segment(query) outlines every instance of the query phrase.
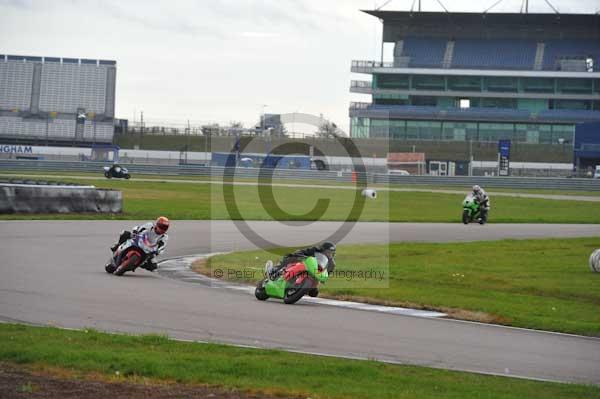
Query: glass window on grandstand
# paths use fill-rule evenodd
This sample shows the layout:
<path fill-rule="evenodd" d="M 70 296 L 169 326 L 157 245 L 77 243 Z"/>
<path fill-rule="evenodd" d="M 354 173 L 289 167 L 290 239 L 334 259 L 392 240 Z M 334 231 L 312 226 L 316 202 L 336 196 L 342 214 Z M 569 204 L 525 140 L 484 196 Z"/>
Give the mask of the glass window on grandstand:
<path fill-rule="evenodd" d="M 435 140 L 441 140 L 441 122 L 431 121 L 407 121 L 407 125 L 406 129 L 407 133 L 407 139 Z"/>
<path fill-rule="evenodd" d="M 492 92 L 518 92 L 518 79 L 511 77 L 484 77 L 484 86 L 485 90 Z"/>
<path fill-rule="evenodd" d="M 515 129 L 515 133 L 516 135 L 515 140 L 519 142 L 527 143 L 532 144 L 552 144 L 552 133 L 550 125 L 536 124 L 516 124 Z"/>
<path fill-rule="evenodd" d="M 588 100 L 550 100 L 550 109 L 576 110 L 591 110 L 592 102 Z"/>
<path fill-rule="evenodd" d="M 522 78 L 522 87 L 525 92 L 542 93 L 550 93 L 554 92 L 554 79 L 550 78 Z"/>
<path fill-rule="evenodd" d="M 413 89 L 422 90 L 444 90 L 445 86 L 444 77 L 435 75 L 416 75 L 412 77 L 412 83 Z"/>
<path fill-rule="evenodd" d="M 390 120 L 390 136 L 388 136 L 392 139 L 405 139 L 406 137 L 406 121 L 404 120 Z"/>
<path fill-rule="evenodd" d="M 389 120 L 385 119 L 370 119 L 370 138 L 389 138 Z"/>
<path fill-rule="evenodd" d="M 463 91 L 481 91 L 481 77 L 475 76 L 451 76 L 447 78 L 448 80 L 448 89 L 452 90 Z"/>
<path fill-rule="evenodd" d="M 374 77 L 375 84 L 375 88 L 390 89 L 409 89 L 409 76 L 407 75 L 383 74 L 379 74 Z"/>
<path fill-rule="evenodd" d="M 363 118 L 353 117 L 351 120 L 352 137 L 359 138 L 369 138 L 369 118 Z"/>
<path fill-rule="evenodd" d="M 514 134 L 514 125 L 505 123 L 479 123 L 479 141 L 488 142 L 496 142 L 502 139 L 511 139 Z"/>
<path fill-rule="evenodd" d="M 575 129 L 575 125 L 552 125 L 552 137 L 553 143 L 560 143 L 562 141 L 563 144 L 568 143 L 572 144 L 574 139 Z"/>
<path fill-rule="evenodd" d="M 567 79 L 557 79 L 557 84 L 558 92 L 563 93 L 570 93 L 591 94 L 593 90 L 593 81 L 590 79 L 573 79 L 569 78 Z"/>
<path fill-rule="evenodd" d="M 477 138 L 477 123 L 461 122 L 444 122 L 443 125 L 442 139 L 444 140 L 465 141 L 475 139 Z"/>

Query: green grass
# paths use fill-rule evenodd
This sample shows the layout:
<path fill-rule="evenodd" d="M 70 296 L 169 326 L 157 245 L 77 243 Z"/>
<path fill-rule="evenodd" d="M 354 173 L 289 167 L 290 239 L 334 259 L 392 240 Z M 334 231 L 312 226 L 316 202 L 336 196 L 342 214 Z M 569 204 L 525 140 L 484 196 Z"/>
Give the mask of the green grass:
<path fill-rule="evenodd" d="M 388 245 L 361 245 L 339 246 L 336 259 L 338 275 L 331 278 L 321 289 L 322 294 L 330 297 L 437 310 L 449 313 L 452 317 L 537 329 L 600 337 L 600 274 L 590 272 L 588 265 L 588 257 L 594 249 L 600 247 L 600 237 L 569 239 L 511 240 L 484 242 L 435 244 L 423 243 L 405 243 Z M 261 250 L 215 256 L 209 260 L 204 270 L 221 269 L 234 280 L 244 280 L 229 270 L 247 270 L 249 275 L 245 282 L 256 283 L 266 259 L 278 259 L 271 253 Z M 386 271 L 386 282 L 354 280 L 348 282 L 341 273 L 350 270 L 370 270 L 374 268 Z M 278 249 L 278 254 L 284 253 L 286 249 Z"/>
<path fill-rule="evenodd" d="M 206 385 L 253 392 L 316 398 L 419 398 L 423 399 L 466 398 L 534 399 L 565 398 L 600 398 L 600 387 L 592 386 L 531 381 L 513 378 L 490 376 L 420 367 L 393 365 L 372 361 L 349 360 L 289 353 L 280 351 L 239 348 L 225 345 L 177 342 L 158 335 L 135 336 L 105 334 L 91 330 L 71 331 L 11 324 L 1 324 L 0 329 L 0 360 L 25 365 L 57 367 L 81 373 L 100 373 L 108 378 L 123 380 L 129 378 L 144 377 L 156 382 L 163 381 Z"/>
<path fill-rule="evenodd" d="M 158 181 L 112 180 L 100 179 L 60 179 L 66 181 L 92 184 L 98 187 L 122 190 L 124 195 L 124 213 L 115 215 L 86 214 L 82 215 L 0 215 L 0 219 L 153 219 L 158 214 L 164 214 L 173 219 L 232 219 L 225 202 L 232 203 L 230 198 L 226 201 L 223 194 L 224 186 L 219 184 L 169 183 Z M 273 187 L 274 202 L 269 200 L 261 201 L 257 186 L 234 186 L 234 192 L 240 211 L 240 217 L 249 220 L 342 220 L 347 218 L 354 202 L 354 190 L 314 188 Z M 364 221 L 422 222 L 459 222 L 463 195 L 422 192 L 387 192 L 379 191 L 377 200 L 367 200 L 358 219 Z M 505 197 L 492 197 L 492 209 L 489 222 L 496 223 L 600 223 L 600 202 L 563 201 Z M 326 212 L 322 215 L 310 212 L 320 197 L 330 201 Z M 276 203 L 282 208 L 277 210 Z"/>
<path fill-rule="evenodd" d="M 574 191 L 554 189 L 512 189 L 501 187 L 485 186 L 486 190 L 493 193 L 508 193 L 554 195 L 591 196 L 600 196 L 600 191 Z M 71 173 L 67 171 L 58 171 L 58 172 L 39 170 L 35 171 L 15 171 L 5 170 L 0 173 L 0 177 L 6 176 L 10 177 L 27 176 L 27 178 L 35 178 L 30 176 L 50 176 L 83 177 L 102 181 L 105 180 L 100 172 L 81 172 Z M 465 192 L 469 191 L 471 187 L 467 185 L 463 186 L 437 186 L 414 184 L 407 185 L 397 184 L 369 184 L 369 187 L 382 188 L 388 187 L 395 188 L 421 190 L 449 190 Z M 164 180 L 219 181 L 223 179 L 217 176 L 212 177 L 191 175 L 187 176 L 183 175 L 175 175 L 135 174 L 134 179 L 151 179 L 159 181 Z M 315 181 L 304 179 L 280 179 L 274 178 L 274 183 L 287 184 L 321 185 L 334 186 L 352 186 L 352 183 L 323 181 Z M 248 178 L 236 178 L 236 181 L 252 182 L 256 182 L 256 179 Z"/>

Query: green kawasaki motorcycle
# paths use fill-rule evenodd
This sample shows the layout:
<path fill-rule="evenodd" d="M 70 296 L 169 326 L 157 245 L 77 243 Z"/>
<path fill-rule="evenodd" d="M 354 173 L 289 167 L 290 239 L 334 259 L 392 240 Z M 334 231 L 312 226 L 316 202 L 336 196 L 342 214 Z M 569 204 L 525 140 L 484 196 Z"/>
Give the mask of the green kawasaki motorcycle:
<path fill-rule="evenodd" d="M 315 257 L 308 257 L 301 261 L 290 263 L 277 273 L 276 277 L 270 277 L 267 271 L 265 278 L 258 283 L 255 290 L 255 295 L 257 299 L 263 301 L 269 298 L 274 298 L 283 299 L 284 303 L 289 304 L 294 304 L 306 294 L 311 295 L 316 289 L 320 283 L 324 283 L 329 277 L 327 266 L 328 260 L 326 256 L 318 252 Z"/>
<path fill-rule="evenodd" d="M 484 208 L 477 202 L 472 194 L 466 196 L 463 202 L 463 206 L 462 221 L 464 224 L 468 224 L 474 221 L 478 221 L 482 225 L 486 223 L 488 218 L 488 211 Z"/>

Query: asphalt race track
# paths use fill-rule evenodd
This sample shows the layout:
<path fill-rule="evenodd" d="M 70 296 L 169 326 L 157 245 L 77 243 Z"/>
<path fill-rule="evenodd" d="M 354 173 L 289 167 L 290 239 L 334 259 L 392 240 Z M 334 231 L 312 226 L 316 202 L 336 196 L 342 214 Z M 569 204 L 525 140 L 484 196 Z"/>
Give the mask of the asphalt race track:
<path fill-rule="evenodd" d="M 142 271 L 119 278 L 104 273 L 103 266 L 109 254 L 108 248 L 120 230 L 137 224 L 131 221 L 0 221 L 0 249 L 2 256 L 0 266 L 0 320 L 54 325 L 75 328 L 93 327 L 100 330 L 136 333 L 165 333 L 174 338 L 229 343 L 356 358 L 368 358 L 392 362 L 548 380 L 600 384 L 600 339 L 580 337 L 441 319 L 430 319 L 386 314 L 305 303 L 287 306 L 275 301 L 259 302 L 243 293 L 179 281 Z M 492 225 L 358 223 L 345 239 L 346 243 L 382 243 L 388 241 L 459 241 L 510 238 L 600 236 L 600 225 Z M 255 248 L 229 221 L 174 221 L 166 254 L 168 257 Z M 300 245 L 324 238 L 340 223 L 284 224 L 269 222 L 249 222 L 250 226 L 262 235 L 283 245 Z"/>

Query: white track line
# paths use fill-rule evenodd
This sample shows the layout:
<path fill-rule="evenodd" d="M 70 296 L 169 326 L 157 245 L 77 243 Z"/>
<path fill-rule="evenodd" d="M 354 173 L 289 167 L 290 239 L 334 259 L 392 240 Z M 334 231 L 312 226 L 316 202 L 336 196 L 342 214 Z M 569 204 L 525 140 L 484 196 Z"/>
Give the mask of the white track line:
<path fill-rule="evenodd" d="M 198 283 L 208 286 L 225 289 L 240 291 L 248 294 L 254 296 L 254 286 L 233 283 L 202 275 L 192 271 L 191 266 L 194 262 L 200 259 L 206 259 L 219 253 L 212 253 L 210 254 L 201 254 L 169 259 L 160 262 L 158 271 L 161 275 L 187 282 Z M 322 298 L 316 298 L 304 297 L 302 301 L 323 305 L 367 311 L 408 316 L 432 318 L 437 317 L 445 317 L 446 314 L 438 312 L 397 307 L 367 304 L 363 303 Z"/>

